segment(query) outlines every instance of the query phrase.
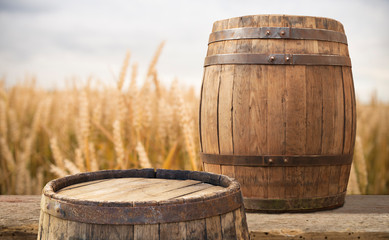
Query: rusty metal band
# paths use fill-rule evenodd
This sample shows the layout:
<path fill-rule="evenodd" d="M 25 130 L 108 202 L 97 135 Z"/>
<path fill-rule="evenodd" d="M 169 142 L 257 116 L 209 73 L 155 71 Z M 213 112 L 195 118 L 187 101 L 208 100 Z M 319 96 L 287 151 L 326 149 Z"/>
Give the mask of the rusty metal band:
<path fill-rule="evenodd" d="M 209 39 L 209 44 L 216 42 L 229 40 L 248 39 L 284 39 L 307 40 L 317 40 L 324 41 L 337 42 L 347 44 L 347 38 L 345 34 L 340 32 L 330 30 L 320 29 L 297 28 L 281 27 L 262 27 L 256 28 L 250 27 L 252 28 L 238 28 L 228 29 L 211 33 Z"/>
<path fill-rule="evenodd" d="M 300 199 L 266 199 L 248 198 L 244 198 L 244 205 L 247 212 L 264 212 L 269 213 L 292 212 L 310 212 L 320 210 L 326 210 L 341 207 L 344 203 L 346 192 L 345 192 L 334 195 L 325 197 L 304 198 Z"/>
<path fill-rule="evenodd" d="M 51 181 L 44 187 L 41 205 L 41 209 L 48 214 L 61 219 L 86 223 L 97 224 L 147 224 L 166 223 L 188 221 L 202 219 L 230 212 L 235 210 L 243 206 L 243 200 L 238 182 L 225 176 L 203 172 L 163 170 L 146 169 L 141 171 L 125 170 L 112 170 L 78 174 Z M 64 196 L 55 192 L 61 188 L 89 180 L 112 178 L 118 177 L 145 177 L 171 179 L 186 179 L 203 180 L 203 182 L 218 182 L 218 185 L 225 187 L 225 191 L 219 192 L 216 194 L 206 195 L 197 198 L 177 199 L 162 201 L 132 201 L 122 202 L 100 201 L 88 201 Z"/>
<path fill-rule="evenodd" d="M 352 155 L 348 154 L 342 155 L 315 155 L 293 156 L 250 156 L 232 155 L 228 155 L 210 154 L 200 153 L 200 157 L 203 163 L 212 164 L 224 165 L 245 166 L 257 166 L 261 167 L 282 166 L 314 166 L 337 165 L 344 165 L 351 164 L 352 160 Z"/>
<path fill-rule="evenodd" d="M 255 54 L 236 53 L 232 54 L 218 54 L 206 57 L 205 59 L 204 66 L 217 65 L 225 65 L 229 64 L 238 65 L 304 65 L 343 66 L 351 66 L 351 61 L 349 57 L 334 55 L 327 55 L 305 54 Z"/>

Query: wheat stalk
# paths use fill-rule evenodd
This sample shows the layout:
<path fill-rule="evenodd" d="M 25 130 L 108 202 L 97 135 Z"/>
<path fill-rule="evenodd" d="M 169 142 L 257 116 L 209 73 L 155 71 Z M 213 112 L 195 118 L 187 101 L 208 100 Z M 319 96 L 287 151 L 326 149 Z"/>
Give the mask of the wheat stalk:
<path fill-rule="evenodd" d="M 82 150 L 80 148 L 76 148 L 78 149 L 75 149 L 75 163 L 77 167 L 80 171 L 80 172 L 84 172 L 85 170 L 85 164 L 84 160 L 82 156 Z"/>
<path fill-rule="evenodd" d="M 12 172 L 15 170 L 15 161 L 13 156 L 8 146 L 7 142 L 4 137 L 0 137 L 1 153 L 5 160 L 6 160 L 6 164 L 9 171 Z"/>
<path fill-rule="evenodd" d="M 84 151 L 85 160 L 86 164 L 86 170 L 89 171 L 91 170 L 89 154 L 89 140 L 88 140 L 90 132 L 89 111 L 89 105 L 87 96 L 86 91 L 81 92 L 80 101 L 80 110 L 79 114 L 80 124 L 80 128 L 82 139 L 82 147 Z"/>
<path fill-rule="evenodd" d="M 7 124 L 7 109 L 6 104 L 4 100 L 0 100 L 0 136 L 4 136 L 2 137 L 7 138 L 7 131 L 8 133 Z"/>
<path fill-rule="evenodd" d="M 93 143 L 90 143 L 89 146 L 90 155 L 91 159 L 91 171 L 98 171 L 99 169 L 99 165 L 97 160 L 95 148 Z"/>
<path fill-rule="evenodd" d="M 66 169 L 67 169 L 70 174 L 76 174 L 81 172 L 80 170 L 74 163 L 67 159 L 64 160 L 64 165 Z"/>
<path fill-rule="evenodd" d="M 116 156 L 116 161 L 118 165 L 119 166 L 123 169 L 127 168 L 126 167 L 124 159 L 125 155 L 124 154 L 124 149 L 122 140 L 121 135 L 121 129 L 120 122 L 121 121 L 117 120 L 113 123 L 113 130 L 114 144 Z"/>
<path fill-rule="evenodd" d="M 120 92 L 122 88 L 125 80 L 127 69 L 129 64 L 130 56 L 130 52 L 128 51 L 127 50 L 125 58 L 123 62 L 122 68 L 120 74 L 119 80 L 117 84 L 117 87 Z"/>
<path fill-rule="evenodd" d="M 54 137 L 50 139 L 50 146 L 52 151 L 56 166 L 62 169 L 65 169 L 64 159 L 62 154 L 58 146 L 57 139 Z"/>
<path fill-rule="evenodd" d="M 60 177 L 58 178 L 64 177 L 68 175 L 66 171 L 52 164 L 50 166 L 50 172 L 54 174 L 58 177 Z"/>
<path fill-rule="evenodd" d="M 145 151 L 143 144 L 139 141 L 138 140 L 136 148 L 137 154 L 138 152 L 140 166 L 143 168 L 150 168 L 153 166 L 151 165 L 146 152 Z"/>

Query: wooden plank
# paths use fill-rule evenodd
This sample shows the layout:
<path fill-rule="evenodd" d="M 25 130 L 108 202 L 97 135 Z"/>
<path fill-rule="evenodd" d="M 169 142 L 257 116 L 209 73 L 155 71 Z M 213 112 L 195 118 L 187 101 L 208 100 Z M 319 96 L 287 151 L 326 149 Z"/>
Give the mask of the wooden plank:
<path fill-rule="evenodd" d="M 329 189 L 331 170 L 331 166 L 321 166 L 319 170 L 319 177 L 320 181 L 317 181 L 316 192 L 315 196 L 320 197 L 328 196 L 329 194 Z"/>
<path fill-rule="evenodd" d="M 303 198 L 305 197 L 304 192 L 304 184 L 306 180 L 304 174 L 304 167 L 285 167 L 284 173 L 285 175 L 284 179 L 285 183 L 285 198 L 289 199 L 298 198 Z"/>
<path fill-rule="evenodd" d="M 185 195 L 185 198 L 192 197 L 196 197 L 200 198 L 205 195 L 207 194 L 217 192 L 215 191 L 223 190 L 224 188 L 220 186 L 216 186 L 210 185 L 210 186 L 203 188 L 202 188 L 199 190 L 194 188 L 192 189 L 197 191 L 190 193 L 189 193 Z M 153 199 L 151 200 L 155 200 L 157 199 Z"/>
<path fill-rule="evenodd" d="M 271 40 L 263 39 L 252 39 L 252 53 L 264 54 L 268 54 L 268 42 Z M 255 26 L 260 27 L 268 27 L 269 25 L 269 16 L 267 15 L 261 15 L 257 16 L 254 16 L 254 21 L 258 24 Z"/>
<path fill-rule="evenodd" d="M 246 126 L 249 126 L 249 102 L 250 80 L 250 73 L 252 69 L 250 65 L 236 65 L 234 75 L 233 100 L 233 140 L 234 154 L 247 154 L 249 151 L 249 139 L 250 129 Z"/>
<path fill-rule="evenodd" d="M 107 240 L 111 240 L 126 239 L 130 240 L 134 239 L 134 227 L 131 225 L 104 225 L 101 224 L 97 225 L 92 225 L 91 235 L 91 239 Z"/>
<path fill-rule="evenodd" d="M 335 104 L 334 109 L 334 151 L 335 154 L 343 154 L 344 134 L 344 123 L 345 119 L 344 112 L 344 95 L 343 86 L 342 67 L 338 66 L 334 66 L 336 67 L 332 67 L 331 73 L 334 80 L 334 98 L 333 100 Z"/>
<path fill-rule="evenodd" d="M 134 240 L 148 239 L 149 240 L 159 240 L 159 224 L 147 224 L 145 225 L 134 225 Z"/>
<path fill-rule="evenodd" d="M 68 239 L 67 232 L 68 234 L 68 228 L 67 230 L 68 224 L 67 226 L 67 221 L 65 220 L 60 219 L 53 216 L 49 216 L 49 224 L 50 225 L 46 226 L 48 233 L 48 239 Z"/>
<path fill-rule="evenodd" d="M 268 118 L 267 125 L 267 130 L 268 154 L 273 155 L 285 154 L 285 77 L 286 71 L 284 66 L 263 66 L 267 68 L 268 90 L 268 95 L 267 114 Z M 268 48 L 269 52 L 276 53 L 284 53 L 284 44 L 283 40 L 275 41 L 268 41 Z M 271 22 L 270 18 L 268 22 Z"/>
<path fill-rule="evenodd" d="M 193 193 L 205 190 L 210 188 L 214 186 L 209 184 L 203 183 L 200 184 L 194 185 L 172 191 L 167 194 L 166 193 L 166 197 L 167 199 L 180 198 L 187 198 L 190 196 L 188 195 L 193 195 Z M 171 198 L 167 198 L 168 196 Z"/>
<path fill-rule="evenodd" d="M 220 65 L 215 65 L 213 66 L 209 66 L 205 68 L 206 72 L 203 84 L 202 100 L 201 105 L 201 128 L 202 144 L 202 148 L 204 153 L 219 153 L 218 138 L 218 120 L 217 107 L 219 83 L 219 78 L 221 67 Z"/>
<path fill-rule="evenodd" d="M 286 155 L 300 155 L 305 154 L 306 150 L 305 148 L 306 144 L 306 116 L 307 112 L 306 103 L 306 77 L 305 66 L 287 66 L 286 69 L 286 134 Z"/>
<path fill-rule="evenodd" d="M 247 225 L 246 217 L 244 209 L 244 207 L 240 207 L 242 208 L 237 209 L 234 211 L 235 223 L 236 239 L 249 239 L 249 235 Z"/>
<path fill-rule="evenodd" d="M 205 239 L 207 238 L 206 233 L 205 223 L 205 219 L 200 219 L 202 220 L 187 221 L 186 223 L 186 239 L 198 239 L 200 240 Z"/>
<path fill-rule="evenodd" d="M 70 221 L 68 221 L 68 227 L 67 225 L 68 233 L 68 238 L 71 239 L 91 239 L 91 225 L 85 223 Z"/>
<path fill-rule="evenodd" d="M 306 66 L 306 110 L 307 108 L 306 117 L 307 124 L 306 131 L 306 146 L 305 151 L 307 155 L 320 155 L 322 146 L 322 123 L 323 125 L 322 107 L 323 103 L 322 78 L 321 66 Z"/>
<path fill-rule="evenodd" d="M 351 164 L 349 165 L 342 165 L 340 169 L 339 187 L 338 192 L 346 192 L 348 181 L 350 173 L 351 168 Z"/>
<path fill-rule="evenodd" d="M 220 216 L 213 216 L 215 217 L 206 218 L 206 227 L 207 239 L 214 240 L 222 240 L 221 223 L 221 221 Z"/>
<path fill-rule="evenodd" d="M 40 217 L 40 204 L 41 196 L 21 195 L 0 195 L 0 239 L 29 239 L 37 239 L 38 226 L 38 222 Z M 42 215 L 42 221 L 44 216 Z"/>
<path fill-rule="evenodd" d="M 113 191 L 117 191 L 123 185 L 127 185 L 131 184 L 132 181 L 134 185 L 140 183 L 138 182 L 145 183 L 145 182 L 149 183 L 149 179 L 139 178 L 116 178 L 112 179 L 105 179 L 105 181 L 92 181 L 88 182 L 91 184 L 85 184 L 81 183 L 72 185 L 61 189 L 57 191 L 57 193 L 62 195 L 69 196 L 80 196 L 89 194 L 93 194 L 94 192 L 103 191 L 105 190 L 103 189 L 108 189 Z M 114 188 L 116 189 L 111 189 Z"/>
<path fill-rule="evenodd" d="M 305 154 L 310 155 L 320 155 L 321 153 L 322 116 L 322 79 L 320 73 L 321 66 L 306 66 L 305 70 L 306 88 L 306 135 Z M 311 167 L 305 166 L 303 170 L 304 181 L 303 192 L 305 198 L 311 198 L 317 196 L 317 188 L 321 181 L 320 176 L 320 167 Z M 305 49 L 304 53 L 309 54 L 319 54 L 318 41 L 316 40 L 305 40 Z M 316 17 L 304 17 L 303 23 L 303 27 L 316 29 Z"/>
<path fill-rule="evenodd" d="M 157 179 L 145 179 L 143 180 L 136 181 L 130 182 L 122 182 L 121 184 L 113 185 L 116 181 L 107 181 L 107 183 L 111 182 L 111 184 L 109 184 L 103 187 L 99 188 L 94 188 L 91 190 L 86 187 L 83 190 L 83 187 L 79 188 L 79 192 L 77 194 L 75 193 L 71 194 L 70 197 L 82 200 L 98 200 L 109 194 L 114 194 L 112 193 L 118 192 L 122 193 L 122 191 L 128 192 L 131 189 L 132 192 L 139 191 L 143 188 L 150 185 L 152 186 L 159 183 L 157 182 L 159 181 L 154 181 Z M 61 194 L 66 196 L 66 194 Z M 80 191 L 84 190 L 84 192 Z M 136 184 L 134 185 L 131 184 Z"/>
<path fill-rule="evenodd" d="M 350 69 L 349 67 L 342 67 L 342 75 L 344 90 L 344 96 L 345 100 L 344 107 L 344 114 L 345 120 L 344 133 L 343 154 L 347 154 L 351 152 L 352 139 L 353 115 L 352 117 L 353 111 L 352 113 L 353 108 L 352 91 L 352 81 Z"/>
<path fill-rule="evenodd" d="M 49 240 L 49 231 L 50 219 L 50 215 L 48 214 L 44 214 L 41 227 L 42 231 L 41 229 L 41 234 L 40 239 L 45 240 Z"/>
<path fill-rule="evenodd" d="M 235 177 L 235 169 L 238 168 L 239 168 L 239 166 L 225 165 L 221 165 L 221 170 L 222 170 L 221 174 L 226 175 L 230 177 L 236 178 Z"/>
<path fill-rule="evenodd" d="M 186 189 L 187 193 L 193 186 L 193 190 L 195 190 L 194 186 L 196 186 L 203 183 L 193 180 L 187 180 L 183 181 L 164 181 L 159 184 L 141 186 L 134 189 L 129 188 L 121 192 L 116 193 L 109 196 L 102 196 L 100 200 L 107 201 L 138 201 L 136 200 L 145 201 L 145 200 L 150 201 L 154 200 L 156 201 L 160 201 L 169 199 L 178 194 L 182 189 Z M 214 185 L 207 184 L 203 187 L 210 187 Z"/>
<path fill-rule="evenodd" d="M 329 186 L 329 195 L 334 195 L 338 193 L 340 181 L 341 167 L 337 165 L 335 166 L 330 166 Z"/>
<path fill-rule="evenodd" d="M 334 210 L 311 213 L 275 214 L 269 214 L 247 213 L 247 220 L 251 239 L 347 239 L 385 239 L 389 237 L 389 196 L 357 195 L 351 195 L 346 197 L 345 206 Z"/>
<path fill-rule="evenodd" d="M 323 100 L 323 116 L 322 139 L 322 149 L 321 154 L 328 155 L 332 154 L 336 154 L 335 148 L 334 144 L 335 144 L 334 140 L 335 132 L 335 109 L 334 94 L 336 90 L 334 83 L 336 79 L 333 78 L 333 74 L 330 72 L 334 69 L 329 66 L 322 66 L 321 69 L 322 82 Z"/>
<path fill-rule="evenodd" d="M 318 17 L 315 20 L 315 22 L 316 28 L 321 29 L 328 29 L 327 19 L 326 18 L 322 18 Z"/>
<path fill-rule="evenodd" d="M 233 90 L 232 94 L 233 116 L 233 150 L 234 154 L 248 154 L 249 129 L 246 127 L 249 126 L 249 97 L 248 97 L 250 86 L 250 75 L 247 73 L 251 71 L 251 65 L 236 65 L 233 77 Z M 251 48 L 251 40 L 237 40 L 236 43 L 236 53 L 246 53 L 250 52 Z M 229 26 L 243 27 L 244 22 L 241 17 L 234 21 L 230 21 Z"/>
<path fill-rule="evenodd" d="M 352 85 L 351 89 L 352 95 L 352 102 L 353 100 L 352 109 L 353 122 L 352 133 L 352 141 L 351 146 L 350 153 L 353 153 L 355 144 L 356 134 L 357 114 L 356 103 L 355 90 L 354 85 L 354 81 L 352 80 Z M 350 68 L 350 74 L 352 79 L 351 66 Z"/>
<path fill-rule="evenodd" d="M 252 65 L 249 80 L 250 89 L 248 94 L 249 96 L 249 139 L 248 150 L 250 155 L 264 155 L 268 153 L 267 144 L 267 98 L 268 91 L 267 68 L 266 66 L 259 66 Z M 244 197 L 267 197 L 268 173 L 267 168 L 247 167 L 236 166 L 235 169 L 237 180 L 242 183 L 241 187 L 243 188 L 242 193 Z M 256 40 L 252 40 L 252 52 L 257 53 L 268 54 L 268 44 L 269 40 L 261 39 Z M 256 27 L 264 27 L 269 26 L 269 16 L 265 15 L 254 16 L 252 25 Z"/>
<path fill-rule="evenodd" d="M 253 66 L 252 69 L 250 79 L 249 106 L 250 123 L 249 148 L 249 154 L 254 155 L 266 155 L 268 151 L 267 150 L 267 103 L 268 93 L 267 68 L 264 66 L 257 65 L 259 66 Z"/>
<path fill-rule="evenodd" d="M 210 164 L 204 163 L 205 169 L 205 171 L 217 174 L 221 174 L 221 166 L 216 164 Z"/>
<path fill-rule="evenodd" d="M 110 179 L 100 179 L 102 180 L 89 181 L 76 184 L 71 185 L 61 189 L 58 191 L 57 192 L 65 191 L 65 190 L 69 192 L 70 192 L 70 190 L 76 189 L 83 186 L 91 185 L 95 184 L 109 180 Z"/>
<path fill-rule="evenodd" d="M 221 217 L 221 221 L 222 235 L 222 239 L 237 239 L 236 232 L 235 223 L 235 219 L 234 212 L 228 212 L 230 213 L 222 214 Z"/>
<path fill-rule="evenodd" d="M 321 181 L 320 176 L 320 166 L 309 167 L 305 166 L 307 167 L 304 167 L 304 191 L 304 197 L 307 198 L 311 198 L 316 196 L 317 194 L 318 187 Z"/>
<path fill-rule="evenodd" d="M 234 75 L 235 68 L 234 65 L 223 65 L 222 68 L 220 78 L 219 98 L 218 101 L 218 118 L 220 153 L 221 154 L 233 154 L 233 140 L 232 133 L 233 125 L 232 127 L 233 121 L 232 117 L 233 113 L 233 108 L 232 104 L 233 100 L 232 96 Z"/>
<path fill-rule="evenodd" d="M 184 222 L 181 222 L 177 223 L 168 223 L 160 224 L 160 240 L 178 240 L 185 239 L 187 234 L 186 233 L 186 223 Z"/>
<path fill-rule="evenodd" d="M 241 190 L 244 197 L 255 197 L 264 198 L 268 197 L 268 182 L 270 181 L 268 175 L 268 168 L 260 167 L 255 167 L 235 166 L 235 177 L 239 182 L 241 186 Z M 276 181 L 276 178 L 272 179 L 270 185 L 274 186 L 273 181 Z"/>
<path fill-rule="evenodd" d="M 83 200 L 87 199 L 89 200 L 112 201 L 125 201 L 129 200 L 133 201 L 140 200 L 153 200 L 157 201 L 170 199 L 176 196 L 186 195 L 196 191 L 203 190 L 209 188 L 216 189 L 223 189 L 219 187 L 209 184 L 199 182 L 201 181 L 191 180 L 158 179 L 139 179 L 136 181 L 131 181 L 131 178 L 127 178 L 128 182 L 120 181 L 119 186 L 116 183 L 123 179 L 110 179 L 110 180 L 99 184 L 106 184 L 108 181 L 112 183 L 101 189 L 95 189 L 95 185 L 89 185 L 83 186 L 77 189 L 80 192 L 89 192 L 87 193 L 75 195 L 74 192 L 71 196 L 75 196 L 75 198 Z M 88 188 L 92 188 L 96 191 L 91 192 L 90 193 Z M 220 169 L 220 165 L 216 165 Z M 67 193 L 65 190 L 63 193 Z"/>
<path fill-rule="evenodd" d="M 345 44 L 340 43 L 339 46 L 339 52 L 340 56 L 345 56 L 349 57 L 348 46 L 349 45 Z"/>
<path fill-rule="evenodd" d="M 225 52 L 225 46 L 224 48 L 225 42 L 226 41 L 221 41 L 219 42 L 215 42 L 208 45 L 208 49 L 207 56 L 212 56 L 210 55 L 226 53 L 228 52 Z M 219 21 L 214 24 L 214 27 L 213 32 L 218 31 L 220 31 L 226 29 L 228 26 L 228 20 L 224 21 Z"/>
<path fill-rule="evenodd" d="M 267 127 L 267 132 L 268 154 L 273 155 L 281 155 L 285 154 L 285 127 L 286 123 L 285 114 L 285 75 L 286 73 L 285 66 L 267 66 L 268 92 L 268 103 L 267 114 L 268 118 Z M 272 198 L 277 199 L 284 198 L 285 187 L 284 184 L 284 167 L 268 167 L 268 198 Z M 285 49 L 284 40 L 274 40 L 268 42 L 268 50 L 272 53 L 284 53 Z M 275 27 L 280 26 L 281 21 L 281 17 L 277 15 L 271 15 L 269 18 L 269 27 Z"/>

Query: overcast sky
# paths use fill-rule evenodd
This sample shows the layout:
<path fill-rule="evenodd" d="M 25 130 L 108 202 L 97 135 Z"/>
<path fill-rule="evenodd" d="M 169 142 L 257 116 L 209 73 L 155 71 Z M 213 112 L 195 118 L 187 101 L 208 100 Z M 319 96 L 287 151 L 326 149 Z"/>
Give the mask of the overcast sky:
<path fill-rule="evenodd" d="M 54 1 L 50 0 L 0 0 L 0 76 L 6 76 L 7 85 L 11 85 L 22 79 L 27 74 L 33 74 L 37 77 L 39 85 L 48 88 L 64 86 L 64 80 L 77 75 L 82 81 L 91 75 L 108 83 L 114 82 L 110 68 L 118 75 L 126 50 L 132 51 L 131 62 L 139 62 L 140 74 L 144 73 L 160 41 L 167 41 L 158 65 L 161 80 L 167 84 L 175 77 L 187 85 L 193 85 L 198 88 L 201 84 L 204 58 L 206 54 L 208 37 L 214 21 L 227 18 L 255 14 L 286 14 L 331 17 L 343 23 L 348 39 L 357 96 L 366 101 L 375 89 L 380 100 L 389 101 L 389 0 L 354 1 L 344 0 L 325 1 L 299 0 L 278 1 L 260 0 L 195 0 L 190 1 L 178 0 L 167 1 L 145 0 L 83 0 Z"/>

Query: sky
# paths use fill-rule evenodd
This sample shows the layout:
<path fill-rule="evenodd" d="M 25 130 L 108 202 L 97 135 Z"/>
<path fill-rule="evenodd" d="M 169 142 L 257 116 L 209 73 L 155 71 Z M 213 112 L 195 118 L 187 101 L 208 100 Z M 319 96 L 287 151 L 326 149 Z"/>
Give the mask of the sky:
<path fill-rule="evenodd" d="M 247 15 L 262 14 L 284 14 L 328 17 L 340 21 L 344 26 L 348 40 L 357 97 L 362 101 L 368 101 L 374 91 L 380 100 L 389 102 L 389 8 L 389 0 L 324 0 L 320 1 L 304 0 L 283 1 L 255 0 L 170 0 L 105 0 L 69 0 L 63 1 L 41 0 L 0 0 L 0 77 L 5 77 L 8 87 L 20 82 L 27 76 L 36 76 L 38 85 L 48 89 L 64 87 L 66 80 L 75 77 L 81 81 L 85 81 L 91 76 L 108 84 L 114 84 L 127 50 L 131 52 L 131 63 L 137 62 L 139 66 L 140 82 L 144 76 L 149 63 L 161 41 L 166 41 L 157 69 L 162 82 L 168 84 L 175 78 L 186 85 L 200 88 L 203 72 L 203 64 L 207 49 L 208 38 L 211 31 L 213 22 L 222 19 Z"/>

